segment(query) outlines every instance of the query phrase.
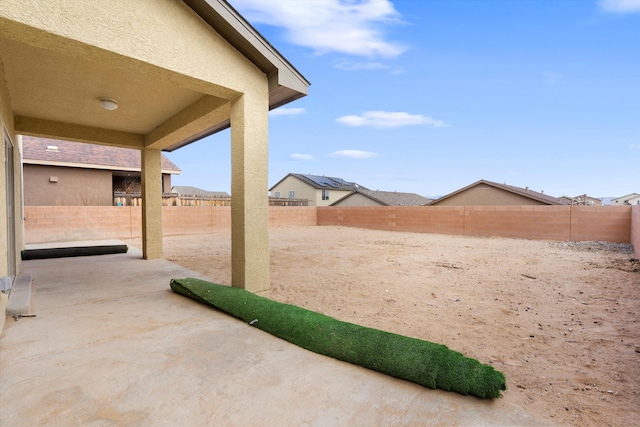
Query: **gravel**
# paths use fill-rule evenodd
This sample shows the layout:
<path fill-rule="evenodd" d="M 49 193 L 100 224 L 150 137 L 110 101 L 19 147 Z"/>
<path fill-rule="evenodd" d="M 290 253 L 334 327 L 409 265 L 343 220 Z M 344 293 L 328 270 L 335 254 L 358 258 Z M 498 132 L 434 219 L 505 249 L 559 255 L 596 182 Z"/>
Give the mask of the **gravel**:
<path fill-rule="evenodd" d="M 560 248 L 578 251 L 597 252 L 603 252 L 627 254 L 633 254 L 634 250 L 632 244 L 622 243 L 617 243 L 601 241 L 582 241 L 578 242 L 554 242 L 552 245 Z"/>

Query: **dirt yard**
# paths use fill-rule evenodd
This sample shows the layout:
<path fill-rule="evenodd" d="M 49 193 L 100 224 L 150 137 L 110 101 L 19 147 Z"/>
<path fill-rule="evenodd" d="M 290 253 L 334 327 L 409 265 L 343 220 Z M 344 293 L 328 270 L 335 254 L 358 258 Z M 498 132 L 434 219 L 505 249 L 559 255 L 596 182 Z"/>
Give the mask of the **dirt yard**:
<path fill-rule="evenodd" d="M 505 373 L 508 389 L 501 398 L 557 425 L 591 425 L 636 426 L 640 415 L 640 264 L 629 250 L 630 245 L 599 244 L 595 242 L 575 244 L 500 238 L 487 238 L 381 231 L 354 228 L 322 227 L 271 228 L 271 298 L 304 307 L 347 321 L 439 343 L 493 366 Z M 224 284 L 230 284 L 230 232 L 220 232 L 214 235 L 169 237 L 164 240 L 166 258 Z"/>

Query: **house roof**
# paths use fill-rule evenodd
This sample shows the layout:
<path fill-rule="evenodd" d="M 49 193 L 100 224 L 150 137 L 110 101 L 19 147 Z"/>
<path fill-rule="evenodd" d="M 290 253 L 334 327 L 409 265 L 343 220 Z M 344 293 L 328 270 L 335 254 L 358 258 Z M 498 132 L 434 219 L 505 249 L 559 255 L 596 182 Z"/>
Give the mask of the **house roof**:
<path fill-rule="evenodd" d="M 173 186 L 170 193 L 178 194 L 184 196 L 209 197 L 207 198 L 223 198 L 230 197 L 229 193 L 223 192 L 209 191 L 201 189 L 196 187 L 190 186 Z"/>
<path fill-rule="evenodd" d="M 351 191 L 355 191 L 359 189 L 366 189 L 366 188 L 354 182 L 345 181 L 345 180 L 341 178 L 307 174 L 289 173 L 289 174 L 273 186 L 272 186 L 270 190 L 274 188 L 288 177 L 292 176 L 311 186 L 316 189 L 329 189 Z"/>
<path fill-rule="evenodd" d="M 633 199 L 640 197 L 640 194 L 636 193 L 632 193 L 627 195 L 612 199 L 612 201 L 620 200 L 625 201 Z"/>
<path fill-rule="evenodd" d="M 140 150 L 58 140 L 23 136 L 23 163 L 28 164 L 71 167 L 98 169 L 141 172 L 141 159 Z M 181 170 L 162 153 L 162 172 L 170 174 L 180 174 Z"/>
<path fill-rule="evenodd" d="M 236 49 L 263 71 L 269 77 L 269 110 L 282 106 L 307 95 L 310 82 L 241 15 L 225 0 L 182 0 L 197 14 Z M 225 120 L 179 143 L 165 149 L 167 151 L 171 151 L 225 129 L 230 126 L 230 120 Z"/>
<path fill-rule="evenodd" d="M 501 184 L 485 180 L 480 180 L 465 187 L 427 203 L 427 205 L 434 205 L 441 201 L 463 192 L 478 185 L 487 185 L 509 192 L 522 196 L 550 205 L 566 205 L 567 201 L 551 196 L 547 195 L 542 192 L 537 192 L 529 189 L 528 187 L 524 188 L 503 184 Z"/>
<path fill-rule="evenodd" d="M 354 195 L 359 194 L 377 202 L 385 206 L 420 206 L 429 203 L 433 199 L 429 199 L 415 193 L 408 193 L 372 190 L 361 188 L 335 202 L 331 205 L 338 205 L 346 199 Z"/>

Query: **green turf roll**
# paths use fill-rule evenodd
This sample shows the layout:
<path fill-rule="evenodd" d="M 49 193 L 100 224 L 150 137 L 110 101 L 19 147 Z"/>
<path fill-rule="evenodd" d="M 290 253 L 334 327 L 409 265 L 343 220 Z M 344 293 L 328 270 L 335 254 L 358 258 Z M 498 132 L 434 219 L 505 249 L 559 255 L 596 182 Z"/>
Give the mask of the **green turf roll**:
<path fill-rule="evenodd" d="M 184 279 L 172 279 L 170 286 L 175 292 L 228 313 L 264 331 L 314 352 L 358 365 L 429 387 L 458 392 L 464 395 L 470 394 L 482 398 L 497 398 L 506 387 L 505 377 L 502 372 L 442 345 L 341 321 L 325 315 L 295 306 L 274 301 L 237 288 L 215 284 L 198 279 L 188 278 Z"/>

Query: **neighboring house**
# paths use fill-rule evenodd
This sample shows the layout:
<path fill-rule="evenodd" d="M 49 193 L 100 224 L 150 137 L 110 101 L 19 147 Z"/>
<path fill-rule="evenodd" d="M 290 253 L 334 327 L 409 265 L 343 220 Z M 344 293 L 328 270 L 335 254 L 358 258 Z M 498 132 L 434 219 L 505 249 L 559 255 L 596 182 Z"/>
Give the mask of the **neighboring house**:
<path fill-rule="evenodd" d="M 225 192 L 208 191 L 192 186 L 173 186 L 170 194 L 166 195 L 164 201 L 166 205 L 173 206 L 230 206 L 231 202 L 231 198 L 229 194 Z"/>
<path fill-rule="evenodd" d="M 598 206 L 604 205 L 602 199 L 589 196 L 585 194 L 575 197 L 563 196 L 559 198 L 567 203 L 565 204 L 575 205 Z"/>
<path fill-rule="evenodd" d="M 328 206 L 360 189 L 367 189 L 355 183 L 346 181 L 340 178 L 306 174 L 290 173 L 282 179 L 269 190 L 272 197 L 277 199 L 281 198 L 292 199 L 307 199 L 309 206 Z"/>
<path fill-rule="evenodd" d="M 24 136 L 23 144 L 24 204 L 30 206 L 82 205 L 101 206 L 114 205 L 114 196 L 141 192 L 141 159 L 139 150 Z M 162 154 L 162 192 L 168 192 L 171 188 L 171 175 L 181 173 L 180 169 Z"/>
<path fill-rule="evenodd" d="M 360 188 L 337 201 L 331 204 L 331 206 L 418 206 L 425 205 L 433 200 L 419 195 L 415 193 L 408 193 L 372 190 Z"/>
<path fill-rule="evenodd" d="M 640 194 L 636 193 L 632 193 L 625 196 L 620 197 L 612 199 L 611 202 L 612 205 L 640 205 Z"/>
<path fill-rule="evenodd" d="M 171 193 L 179 196 L 190 197 L 194 197 L 206 199 L 217 198 L 230 198 L 230 195 L 226 192 L 207 191 L 196 187 L 190 186 L 173 186 L 171 189 Z"/>
<path fill-rule="evenodd" d="M 538 192 L 531 190 L 527 187 L 523 188 L 493 182 L 484 180 L 480 180 L 476 182 L 433 201 L 427 204 L 427 206 L 490 206 L 513 205 L 567 205 L 566 201 L 547 195 L 542 192 Z"/>

